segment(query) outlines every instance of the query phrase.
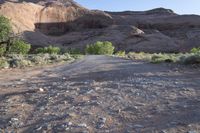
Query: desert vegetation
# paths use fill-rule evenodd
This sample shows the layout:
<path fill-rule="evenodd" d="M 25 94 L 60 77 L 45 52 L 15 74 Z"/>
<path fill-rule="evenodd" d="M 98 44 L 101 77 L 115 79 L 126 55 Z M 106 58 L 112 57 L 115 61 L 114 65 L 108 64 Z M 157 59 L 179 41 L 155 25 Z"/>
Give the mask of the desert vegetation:
<path fill-rule="evenodd" d="M 10 22 L 10 20 L 3 16 L 0 16 L 0 69 L 3 68 L 19 68 L 31 66 L 41 65 L 55 63 L 65 61 L 70 61 L 80 57 L 81 56 L 75 55 L 71 55 L 67 53 L 62 53 L 59 47 L 50 46 L 46 47 L 41 47 L 34 50 L 31 49 L 31 44 L 28 43 L 24 41 L 21 37 L 17 35 L 12 32 L 12 28 Z M 29 53 L 34 53 L 32 54 Z"/>
<path fill-rule="evenodd" d="M 88 45 L 87 46 L 85 50 L 86 54 L 101 55 L 111 55 L 115 52 L 114 51 L 115 48 L 111 42 L 105 41 L 106 42 L 97 41 L 96 43 Z"/>
<path fill-rule="evenodd" d="M 37 48 L 35 51 L 36 54 L 46 54 L 44 53 L 53 54 L 59 54 L 60 50 L 60 48 L 58 47 L 54 47 L 50 45 L 50 46 L 42 48 Z"/>
<path fill-rule="evenodd" d="M 85 50 L 86 55 L 87 54 L 98 55 L 111 55 L 119 57 L 122 57 L 135 60 L 141 60 L 148 61 L 152 63 L 173 63 L 186 64 L 184 65 L 191 64 L 200 64 L 200 48 L 194 48 L 189 51 L 190 52 L 184 53 L 152 53 L 138 52 L 140 53 L 133 52 L 129 52 L 127 55 L 126 52 L 122 50 L 120 51 L 115 51 L 114 52 L 115 48 L 112 43 L 113 42 L 104 41 L 106 42 L 98 41 L 96 43 L 88 45 L 87 46 Z"/>
<path fill-rule="evenodd" d="M 193 48 L 192 50 L 186 53 L 152 53 L 154 54 L 141 52 L 139 53 L 131 52 L 127 54 L 127 57 L 131 59 L 139 60 L 143 60 L 148 61 L 152 63 L 165 63 L 163 62 L 172 63 L 176 63 L 187 64 L 185 65 L 190 64 L 200 64 L 200 48 Z"/>

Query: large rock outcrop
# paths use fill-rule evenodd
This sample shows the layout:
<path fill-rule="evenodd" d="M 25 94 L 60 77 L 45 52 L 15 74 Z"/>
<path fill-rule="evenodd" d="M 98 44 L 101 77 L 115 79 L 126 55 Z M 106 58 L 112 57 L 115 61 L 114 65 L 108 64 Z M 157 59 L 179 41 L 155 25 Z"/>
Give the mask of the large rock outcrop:
<path fill-rule="evenodd" d="M 91 11 L 81 6 L 70 0 L 59 0 L 53 1 L 48 0 L 46 1 L 35 1 L 34 3 L 26 2 L 4 2 L 0 7 L 0 15 L 4 15 L 12 20 L 13 26 L 15 32 L 34 31 L 38 30 L 47 35 L 62 35 L 70 31 L 76 31 L 88 28 L 102 28 L 107 27 L 107 26 L 112 24 L 112 21 L 111 17 L 107 14 L 101 11 Z"/>
<path fill-rule="evenodd" d="M 72 0 L 5 0 L 0 6 L 0 14 L 10 18 L 12 22 L 14 31 L 17 33 L 22 33 L 26 40 L 34 45 L 45 45 L 54 44 L 64 48 L 73 48 L 84 49 L 85 46 L 96 41 L 112 41 L 118 50 L 153 52 L 175 52 L 186 51 L 194 47 L 200 46 L 200 16 L 196 15 L 178 15 L 169 9 L 159 8 L 141 12 L 136 11 L 114 12 L 108 12 L 89 10 L 83 7 Z"/>

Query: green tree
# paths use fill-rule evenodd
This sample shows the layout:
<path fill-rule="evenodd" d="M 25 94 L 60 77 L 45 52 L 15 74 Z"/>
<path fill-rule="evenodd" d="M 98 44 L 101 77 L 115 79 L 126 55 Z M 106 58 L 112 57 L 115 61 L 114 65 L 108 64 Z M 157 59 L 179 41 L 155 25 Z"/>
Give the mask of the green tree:
<path fill-rule="evenodd" d="M 10 22 L 11 21 L 3 16 L 0 16 L 0 44 L 7 43 L 7 42 L 9 39 L 10 33 L 11 35 L 12 28 Z"/>

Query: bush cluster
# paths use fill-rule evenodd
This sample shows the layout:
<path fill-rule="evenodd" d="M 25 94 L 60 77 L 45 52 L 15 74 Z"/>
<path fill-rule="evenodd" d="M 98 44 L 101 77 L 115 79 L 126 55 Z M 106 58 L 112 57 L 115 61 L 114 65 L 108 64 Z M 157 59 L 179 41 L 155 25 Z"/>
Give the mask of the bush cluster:
<path fill-rule="evenodd" d="M 59 54 L 60 50 L 60 48 L 58 47 L 54 47 L 50 45 L 50 46 L 42 48 L 37 48 L 35 51 L 36 54 L 46 54 L 44 53 L 53 54 Z"/>
<path fill-rule="evenodd" d="M 8 49 L 5 48 L 7 47 L 3 45 L 1 46 L 0 47 L 0 56 L 2 56 L 6 54 L 8 55 L 11 54 L 26 54 L 30 51 L 31 47 L 31 45 L 21 40 L 13 40 L 13 41 L 8 48 Z"/>
<path fill-rule="evenodd" d="M 20 55 L 12 54 L 14 55 L 9 55 L 6 57 L 1 57 L 0 60 L 0 68 L 21 68 L 30 66 L 41 65 L 49 64 L 59 62 L 66 61 L 70 61 L 75 59 L 68 54 L 59 55 L 51 54 L 41 54 L 25 55 Z"/>
<path fill-rule="evenodd" d="M 13 42 L 9 49 L 8 53 L 11 54 L 26 54 L 30 51 L 31 47 L 31 45 L 21 40 L 17 40 Z"/>
<path fill-rule="evenodd" d="M 187 53 L 169 54 L 171 53 L 153 53 L 153 54 L 141 52 L 142 53 L 136 53 L 132 52 L 128 54 L 128 58 L 136 60 L 143 60 L 148 61 L 152 63 L 161 63 L 165 62 L 169 63 L 173 63 L 190 64 L 200 64 L 200 54 L 199 52 Z"/>
<path fill-rule="evenodd" d="M 195 48 L 191 49 L 191 51 L 189 52 L 194 53 L 200 53 L 200 46 L 199 48 Z"/>
<path fill-rule="evenodd" d="M 125 51 L 119 51 L 115 53 L 116 56 L 121 57 L 125 57 L 126 55 Z"/>
<path fill-rule="evenodd" d="M 6 47 L 4 46 L 0 46 L 0 57 L 4 55 L 6 51 Z"/>
<path fill-rule="evenodd" d="M 103 55 L 112 55 L 114 51 L 114 47 L 111 42 L 105 41 L 106 42 L 101 42 L 99 41 L 94 44 L 88 45 L 87 46 L 85 50 L 86 54 Z"/>

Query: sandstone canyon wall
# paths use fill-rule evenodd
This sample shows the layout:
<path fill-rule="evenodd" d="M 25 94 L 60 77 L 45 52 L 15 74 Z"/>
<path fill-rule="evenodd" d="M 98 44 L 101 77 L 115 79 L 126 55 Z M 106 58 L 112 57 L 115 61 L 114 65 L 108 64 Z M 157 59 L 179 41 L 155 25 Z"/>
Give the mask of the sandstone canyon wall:
<path fill-rule="evenodd" d="M 83 49 L 88 44 L 93 43 L 96 41 L 112 41 L 118 50 L 153 52 L 173 52 L 186 51 L 194 47 L 200 46 L 200 16 L 196 15 L 178 15 L 169 9 L 159 8 L 147 11 L 141 12 L 128 11 L 122 12 L 106 12 L 95 10 L 90 10 L 85 8 L 71 0 L 19 0 L 4 0 L 0 5 L 0 15 L 3 15 L 11 19 L 13 29 L 15 33 L 21 33 L 27 41 L 36 46 L 42 46 L 51 44 L 66 48 L 76 48 Z"/>

